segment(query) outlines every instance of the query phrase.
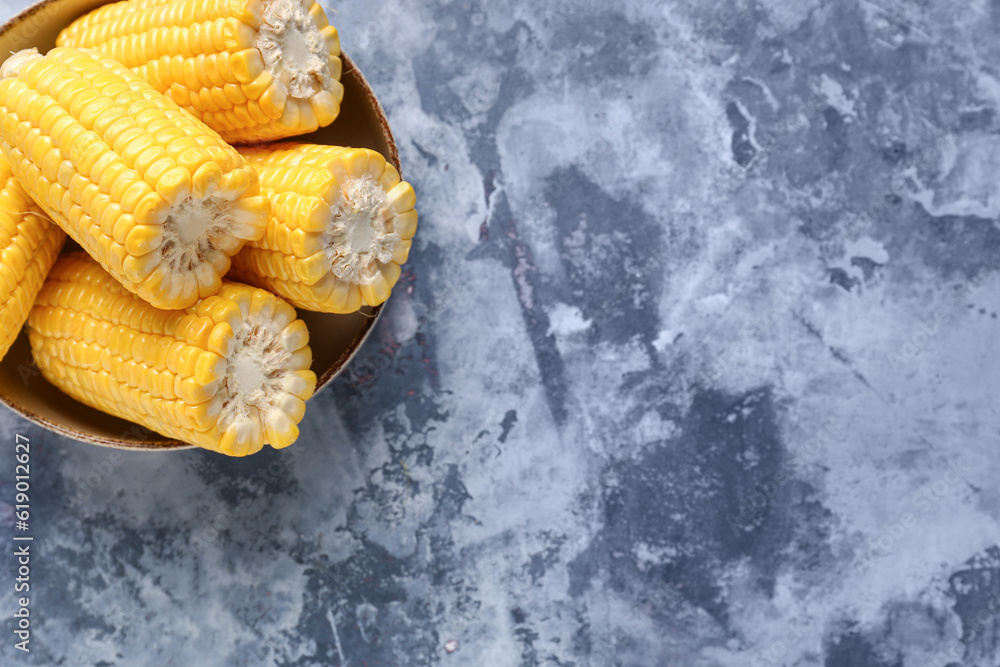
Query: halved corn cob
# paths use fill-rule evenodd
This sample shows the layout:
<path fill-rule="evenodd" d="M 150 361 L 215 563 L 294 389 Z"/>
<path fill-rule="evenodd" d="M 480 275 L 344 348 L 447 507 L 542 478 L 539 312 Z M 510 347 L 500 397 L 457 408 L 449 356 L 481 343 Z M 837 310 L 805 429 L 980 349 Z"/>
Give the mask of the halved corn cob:
<path fill-rule="evenodd" d="M 127 288 L 158 307 L 182 308 L 218 291 L 231 259 L 247 240 L 258 239 L 264 231 L 268 202 L 260 196 L 255 172 L 236 151 L 211 131 L 117 62 L 94 51 L 56 47 L 43 57 L 33 49 L 13 54 L 0 68 L 0 147 L 29 194 L 47 214 Z"/>
<path fill-rule="evenodd" d="M 65 233 L 48 219 L 29 197 L 15 177 L 7 160 L 0 154 L 0 327 L 0 360 L 5 356 L 27 318 L 39 290 L 65 240 Z"/>
<path fill-rule="evenodd" d="M 117 59 L 232 142 L 268 141 L 306 133 L 332 123 L 338 114 L 343 94 L 339 38 L 336 29 L 329 25 L 322 7 L 312 0 L 219 0 L 211 3 L 194 0 L 129 0 L 104 6 L 80 18 L 60 33 L 56 45 L 97 48 Z"/>
<path fill-rule="evenodd" d="M 54 266 L 29 317 L 29 336 L 34 357 L 45 378 L 73 398 L 103 411 L 137 423 L 169 437 L 234 456 L 253 454 L 266 442 L 277 448 L 288 446 L 298 437 L 298 425 L 315 385 L 307 329 L 290 305 L 262 289 L 226 282 L 218 294 L 206 298 L 184 311 L 157 309 L 128 292 L 85 253 L 63 255 Z"/>
<path fill-rule="evenodd" d="M 232 278 L 269 289 L 302 309 L 343 314 L 384 302 L 397 280 L 409 252 L 417 224 L 414 190 L 382 156 L 373 150 L 287 142 L 239 149 L 259 173 L 262 193 L 270 199 L 272 213 L 264 237 L 248 244 L 233 260 Z"/>

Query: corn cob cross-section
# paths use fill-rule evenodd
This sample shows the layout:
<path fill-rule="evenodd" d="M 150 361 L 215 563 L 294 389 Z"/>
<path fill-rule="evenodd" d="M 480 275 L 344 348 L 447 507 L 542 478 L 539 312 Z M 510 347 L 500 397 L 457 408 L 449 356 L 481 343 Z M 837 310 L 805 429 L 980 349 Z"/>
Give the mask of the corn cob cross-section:
<path fill-rule="evenodd" d="M 215 294 L 184 310 L 159 310 L 128 292 L 84 252 L 60 256 L 42 288 L 29 317 L 29 334 L 33 355 L 44 378 L 72 397 L 100 410 L 140 424 L 164 435 L 237 457 L 253 453 L 267 443 L 277 448 L 291 444 L 298 437 L 298 425 L 315 385 L 307 328 L 289 304 L 261 289 L 228 282 Z"/>
<path fill-rule="evenodd" d="M 96 48 L 115 58 L 219 132 L 229 142 L 248 142 L 278 139 L 306 133 L 332 123 L 338 114 L 343 94 L 339 38 L 336 29 L 329 25 L 322 7 L 312 0 L 125 0 L 96 9 L 68 26 L 57 38 L 57 45 Z"/>
<path fill-rule="evenodd" d="M 183 308 L 219 290 L 231 258 L 246 241 L 262 236 L 269 204 L 260 196 L 256 174 L 234 148 L 117 62 L 94 51 L 57 47 L 43 57 L 32 49 L 12 55 L 0 69 L 0 147 L 28 192 L 47 214 L 127 288 L 158 307 Z"/>
<path fill-rule="evenodd" d="M 7 160 L 0 155 L 0 327 L 0 360 L 6 354 L 27 318 L 37 294 L 65 239 L 65 233 L 57 226 L 51 223 L 23 189 L 15 177 Z"/>
<path fill-rule="evenodd" d="M 414 190 L 381 155 L 373 150 L 287 142 L 239 149 L 259 173 L 262 193 L 270 199 L 272 213 L 264 237 L 248 244 L 233 260 L 232 278 L 268 289 L 306 310 L 349 314 L 364 305 L 374 306 L 386 301 L 408 256 L 417 223 Z"/>

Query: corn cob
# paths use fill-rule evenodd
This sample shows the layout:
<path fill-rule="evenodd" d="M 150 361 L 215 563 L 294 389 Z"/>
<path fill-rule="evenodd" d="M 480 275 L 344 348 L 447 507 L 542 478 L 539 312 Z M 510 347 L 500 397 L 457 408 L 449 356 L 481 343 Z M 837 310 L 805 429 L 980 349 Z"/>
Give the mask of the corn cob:
<path fill-rule="evenodd" d="M 373 150 L 293 143 L 286 143 L 239 149 L 259 174 L 262 193 L 270 200 L 272 213 L 262 239 L 248 243 L 233 260 L 232 278 L 270 290 L 302 309 L 335 313 L 354 312 L 364 305 L 374 306 L 386 301 L 408 256 L 417 223 L 414 189 L 401 179 L 396 169 Z"/>
<path fill-rule="evenodd" d="M 57 226 L 51 223 L 29 197 L 14 176 L 8 161 L 0 155 L 0 327 L 0 360 L 5 356 L 27 318 L 37 294 L 65 239 L 65 233 Z"/>
<path fill-rule="evenodd" d="M 333 122 L 338 114 L 343 94 L 339 38 L 336 29 L 329 25 L 322 7 L 312 0 L 220 0 L 212 3 L 193 0 L 128 0 L 100 7 L 71 24 L 57 37 L 57 46 L 94 47 L 115 58 L 234 143 L 273 140 L 310 132 Z"/>
<path fill-rule="evenodd" d="M 254 453 L 266 442 L 277 448 L 288 446 L 298 437 L 298 424 L 316 384 L 306 327 L 289 304 L 261 289 L 226 281 L 217 295 L 205 298 L 186 310 L 159 310 L 129 293 L 84 252 L 61 256 L 42 288 L 29 318 L 29 337 L 34 358 L 45 378 L 70 396 L 94 408 L 137 423 L 170 437 L 236 457 Z"/>
<path fill-rule="evenodd" d="M 42 57 L 34 49 L 13 54 L 0 69 L 0 147 L 29 194 L 53 220 L 127 288 L 159 308 L 183 308 L 219 290 L 233 254 L 264 231 L 268 203 L 260 196 L 255 172 L 236 151 L 210 130 L 113 60 L 92 51 L 57 47 Z"/>

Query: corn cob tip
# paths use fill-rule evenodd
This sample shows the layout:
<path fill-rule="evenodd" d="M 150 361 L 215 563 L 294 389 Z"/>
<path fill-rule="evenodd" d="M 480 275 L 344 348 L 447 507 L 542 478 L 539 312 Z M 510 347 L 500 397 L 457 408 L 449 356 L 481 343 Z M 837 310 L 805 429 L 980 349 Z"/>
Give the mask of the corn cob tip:
<path fill-rule="evenodd" d="M 329 85 L 330 72 L 327 65 L 331 54 L 328 43 L 307 7 L 297 0 L 273 0 L 264 5 L 263 16 L 257 39 L 257 46 L 263 57 L 266 70 L 286 87 L 288 96 L 298 99 L 308 99 Z"/>
<path fill-rule="evenodd" d="M 222 434 L 218 449 L 224 453 L 238 456 L 256 452 L 266 443 L 275 448 L 287 447 L 297 439 L 299 432 L 297 425 L 302 418 L 305 408 L 304 400 L 311 396 L 316 382 L 315 374 L 308 369 L 312 361 L 307 328 L 288 304 L 266 291 L 232 283 L 225 286 L 219 296 L 238 305 L 242 318 L 229 345 L 231 349 L 224 372 L 225 386 L 219 390 L 223 400 L 217 426 Z"/>
<path fill-rule="evenodd" d="M 391 229 L 392 210 L 388 194 L 372 175 L 366 174 L 359 178 L 348 178 L 343 186 L 341 195 L 332 208 L 330 223 L 323 238 L 332 275 L 343 281 L 360 285 L 372 282 L 379 271 L 379 266 L 390 263 L 402 238 Z"/>
<path fill-rule="evenodd" d="M 273 291 L 302 309 L 333 313 L 351 313 L 364 306 L 377 306 L 386 300 L 400 275 L 402 264 L 406 263 L 418 222 L 414 190 L 382 156 L 371 149 L 290 143 L 241 148 L 241 152 L 259 172 L 262 193 L 271 200 L 273 213 L 262 239 L 250 243 L 234 258 L 232 277 Z"/>
<path fill-rule="evenodd" d="M 154 248 L 126 267 L 126 275 L 147 290 L 142 296 L 159 307 L 182 307 L 193 298 L 215 294 L 230 265 L 229 256 L 238 250 L 246 240 L 259 237 L 266 219 L 266 202 L 260 197 L 248 197 L 235 201 L 233 194 L 222 192 L 205 196 L 187 195 L 172 206 L 163 208 L 159 217 L 162 223 L 158 228 L 154 225 L 148 245 Z M 141 251 L 146 244 L 143 239 L 136 239 L 137 250 Z"/>
<path fill-rule="evenodd" d="M 313 0 L 221 0 L 214 2 L 179 0 L 131 0 L 107 4 L 73 22 L 58 35 L 56 45 L 97 49 L 118 61 L 214 129 L 229 143 L 248 143 L 278 139 L 311 132 L 332 123 L 338 115 L 344 91 L 340 78 L 343 66 L 337 29 L 329 24 L 322 6 Z"/>
<path fill-rule="evenodd" d="M 140 424 L 169 437 L 233 456 L 244 456 L 260 450 L 266 442 L 275 448 L 287 447 L 298 438 L 298 427 L 316 383 L 307 327 L 288 303 L 263 290 L 236 283 L 225 282 L 218 293 L 185 310 L 160 310 L 128 292 L 84 252 L 61 255 L 42 287 L 29 316 L 29 339 L 35 361 L 46 379 L 73 398 L 108 413 Z"/>
<path fill-rule="evenodd" d="M 39 52 L 37 48 L 29 48 L 11 54 L 0 67 L 0 79 L 11 78 L 17 77 L 22 67 L 33 61 L 43 57 Z"/>

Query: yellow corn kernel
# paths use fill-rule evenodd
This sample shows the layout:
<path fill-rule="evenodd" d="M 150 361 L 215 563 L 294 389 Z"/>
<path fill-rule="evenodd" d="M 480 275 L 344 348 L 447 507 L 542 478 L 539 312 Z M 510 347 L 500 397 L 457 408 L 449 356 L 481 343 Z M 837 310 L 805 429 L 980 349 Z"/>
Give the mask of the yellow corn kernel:
<path fill-rule="evenodd" d="M 159 308 L 184 308 L 219 289 L 226 267 L 208 258 L 216 249 L 232 256 L 245 241 L 259 238 L 265 229 L 266 198 L 260 196 L 256 173 L 230 145 L 118 63 L 93 51 L 57 47 L 43 57 L 32 49 L 12 55 L 0 69 L 0 148 L 29 194 L 49 216 L 128 289 Z M 60 127 L 59 137 L 42 134 L 39 112 Z M 53 106 L 48 100 L 58 95 L 60 101 Z"/>
<path fill-rule="evenodd" d="M 0 360 L 4 357 L 19 333 L 28 316 L 36 295 L 65 240 L 65 233 L 57 226 L 51 223 L 27 194 L 15 177 L 8 161 L 0 155 L 0 326 Z"/>
<path fill-rule="evenodd" d="M 292 143 L 281 143 L 239 149 L 259 173 L 261 192 L 271 201 L 271 214 L 265 234 L 258 240 L 249 243 L 233 258 L 232 278 L 270 290 L 303 309 L 344 314 L 385 302 L 401 273 L 400 265 L 405 263 L 417 224 L 414 189 L 374 150 Z"/>
<path fill-rule="evenodd" d="M 297 437 L 305 402 L 316 388 L 306 327 L 290 305 L 266 291 L 237 283 L 224 283 L 218 294 L 203 299 L 185 310 L 160 310 L 131 294 L 84 252 L 61 255 L 40 290 L 29 317 L 29 338 L 35 361 L 45 378 L 68 395 L 94 408 L 137 423 L 166 436 L 237 457 L 253 453 L 267 444 L 277 448 L 290 445 Z"/>
<path fill-rule="evenodd" d="M 226 141 L 245 143 L 279 139 L 307 133 L 332 123 L 338 114 L 343 96 L 341 55 L 337 30 L 329 25 L 323 8 L 316 2 L 293 0 L 232 0 L 200 4 L 191 0 L 126 0 L 98 8 L 75 21 L 58 35 L 56 45 L 98 49 L 119 61 L 216 130 Z"/>

